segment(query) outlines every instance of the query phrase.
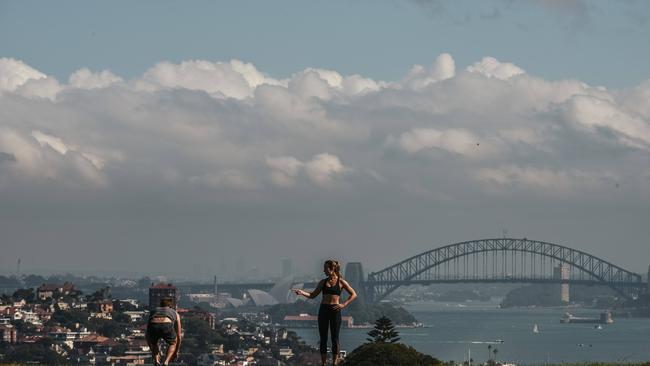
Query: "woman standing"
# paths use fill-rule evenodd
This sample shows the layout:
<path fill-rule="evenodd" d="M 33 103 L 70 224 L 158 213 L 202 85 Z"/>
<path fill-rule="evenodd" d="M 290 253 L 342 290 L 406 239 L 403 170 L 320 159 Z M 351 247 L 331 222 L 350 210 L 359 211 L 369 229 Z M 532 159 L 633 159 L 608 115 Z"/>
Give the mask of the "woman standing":
<path fill-rule="evenodd" d="M 323 295 L 318 315 L 318 324 L 320 339 L 320 351 L 322 359 L 322 365 L 327 365 L 327 341 L 328 327 L 330 332 L 332 344 L 333 365 L 338 365 L 338 360 L 340 347 L 339 342 L 339 335 L 341 323 L 341 310 L 347 306 L 356 299 L 357 295 L 354 289 L 342 277 L 340 273 L 341 266 L 337 260 L 327 260 L 324 264 L 324 273 L 327 277 L 319 282 L 315 290 L 310 292 L 299 289 L 292 290 L 298 295 L 301 295 L 311 299 L 315 298 L 322 292 Z M 342 289 L 345 289 L 350 295 L 346 301 L 340 303 Z"/>

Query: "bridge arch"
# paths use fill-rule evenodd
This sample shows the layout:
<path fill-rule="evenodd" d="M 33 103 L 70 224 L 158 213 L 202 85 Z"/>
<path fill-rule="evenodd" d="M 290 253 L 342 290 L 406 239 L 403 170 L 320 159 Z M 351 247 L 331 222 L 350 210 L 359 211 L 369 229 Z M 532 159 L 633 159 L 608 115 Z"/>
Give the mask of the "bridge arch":
<path fill-rule="evenodd" d="M 526 239 L 504 238 L 467 241 L 444 246 L 416 255 L 376 272 L 370 273 L 366 282 L 366 294 L 371 302 L 380 300 L 404 284 L 416 283 L 415 279 L 433 269 L 460 258 L 477 255 L 481 253 L 503 253 L 504 257 L 508 253 L 528 253 L 533 256 L 545 257 L 561 263 L 566 263 L 571 267 L 578 270 L 581 276 L 587 275 L 589 280 L 584 282 L 603 284 L 610 287 L 622 296 L 629 298 L 630 288 L 640 289 L 644 287 L 640 275 L 622 268 L 588 253 L 557 244 Z M 536 282 L 531 278 L 524 277 L 518 278 L 509 277 L 507 273 L 502 273 L 500 277 L 493 277 L 489 280 L 496 282 Z M 477 277 L 454 281 L 457 282 L 481 282 Z M 419 283 L 428 283 L 424 280 Z"/>

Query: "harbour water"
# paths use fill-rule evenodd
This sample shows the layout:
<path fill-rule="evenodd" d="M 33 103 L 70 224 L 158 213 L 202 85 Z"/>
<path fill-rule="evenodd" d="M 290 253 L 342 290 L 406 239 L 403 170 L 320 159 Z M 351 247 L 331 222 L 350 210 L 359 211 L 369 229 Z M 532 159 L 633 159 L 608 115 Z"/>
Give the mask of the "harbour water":
<path fill-rule="evenodd" d="M 484 362 L 488 357 L 489 347 L 499 350 L 495 358 L 501 362 L 512 362 L 522 364 L 536 364 L 595 361 L 606 362 L 630 362 L 650 360 L 650 318 L 615 318 L 614 324 L 604 325 L 598 330 L 594 324 L 561 324 L 560 320 L 567 308 L 498 309 L 499 299 L 488 302 L 443 303 L 437 302 L 427 302 L 412 304 L 405 307 L 426 327 L 399 329 L 401 341 L 423 352 L 445 361 L 453 360 L 459 362 L 465 361 L 470 353 L 475 362 Z M 369 329 L 341 329 L 341 347 L 349 352 L 365 341 Z M 318 345 L 317 329 L 292 329 L 309 344 Z M 598 317 L 601 311 L 588 309 L 570 309 L 569 311 L 578 315 Z M 536 323 L 539 333 L 532 332 Z"/>

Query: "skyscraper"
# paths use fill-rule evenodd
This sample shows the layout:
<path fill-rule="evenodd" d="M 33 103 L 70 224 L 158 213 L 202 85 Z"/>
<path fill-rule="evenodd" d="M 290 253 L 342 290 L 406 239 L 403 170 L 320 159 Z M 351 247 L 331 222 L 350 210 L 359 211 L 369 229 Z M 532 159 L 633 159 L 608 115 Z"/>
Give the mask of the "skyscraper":
<path fill-rule="evenodd" d="M 152 283 L 149 289 L 149 310 L 154 308 L 160 306 L 160 301 L 162 298 L 169 297 L 173 299 L 173 308 L 176 308 L 179 294 L 176 287 L 170 283 L 162 283 L 154 284 Z"/>

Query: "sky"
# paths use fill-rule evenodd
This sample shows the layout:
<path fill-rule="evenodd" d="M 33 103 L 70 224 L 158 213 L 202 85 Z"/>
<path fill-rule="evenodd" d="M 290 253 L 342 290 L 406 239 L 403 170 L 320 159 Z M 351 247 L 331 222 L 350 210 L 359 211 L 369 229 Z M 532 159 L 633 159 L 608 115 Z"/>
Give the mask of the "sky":
<path fill-rule="evenodd" d="M 0 1 L 0 273 L 13 273 L 20 257 L 23 272 L 127 273 L 233 279 L 239 277 L 271 278 L 280 274 L 282 258 L 291 258 L 299 273 L 318 273 L 324 258 L 363 262 L 366 271 L 377 270 L 421 252 L 455 242 L 507 235 L 557 243 L 585 251 L 641 274 L 650 266 L 650 102 L 650 3 L 645 1 L 517 0 L 455 1 L 358 1 L 318 2 L 212 1 L 64 2 Z"/>

